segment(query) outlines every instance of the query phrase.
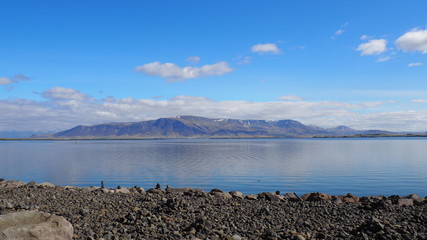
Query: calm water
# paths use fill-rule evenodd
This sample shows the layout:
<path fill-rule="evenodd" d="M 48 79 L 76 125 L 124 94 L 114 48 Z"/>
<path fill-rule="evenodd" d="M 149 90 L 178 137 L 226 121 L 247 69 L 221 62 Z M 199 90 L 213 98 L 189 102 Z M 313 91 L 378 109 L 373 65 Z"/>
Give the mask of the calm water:
<path fill-rule="evenodd" d="M 212 140 L 206 139 L 176 140 L 83 141 L 0 141 L 0 178 L 19 179 L 24 181 L 51 182 L 57 185 L 99 186 L 102 179 L 107 187 L 138 185 L 147 188 L 154 187 L 157 182 L 164 186 L 200 188 L 207 190 L 218 188 L 225 190 L 237 190 L 247 193 L 257 193 L 265 191 L 275 191 L 303 193 L 318 191 L 334 194 L 343 194 L 350 192 L 360 195 L 384 195 L 417 193 L 423 196 L 427 195 L 427 138 L 377 138 L 373 139 L 300 139 Z"/>

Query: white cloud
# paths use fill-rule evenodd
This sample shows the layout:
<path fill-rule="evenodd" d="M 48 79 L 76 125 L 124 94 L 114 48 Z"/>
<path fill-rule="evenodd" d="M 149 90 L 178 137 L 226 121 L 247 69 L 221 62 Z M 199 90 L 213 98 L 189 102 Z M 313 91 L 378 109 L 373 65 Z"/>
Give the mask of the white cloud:
<path fill-rule="evenodd" d="M 183 68 L 178 66 L 173 63 L 166 63 L 154 62 L 146 64 L 141 66 L 138 66 L 134 69 L 138 72 L 142 72 L 148 75 L 157 76 L 161 77 L 165 79 L 170 82 L 182 81 L 186 79 L 206 77 L 213 76 L 219 76 L 233 71 L 233 68 L 230 67 L 227 62 L 220 62 L 210 65 L 205 65 L 201 67 L 185 67 Z"/>
<path fill-rule="evenodd" d="M 367 35 L 362 35 L 360 38 L 360 40 L 365 40 L 372 37 L 369 36 Z"/>
<path fill-rule="evenodd" d="M 340 29 L 336 31 L 335 34 L 337 36 L 342 34 L 346 31 L 342 29 Z"/>
<path fill-rule="evenodd" d="M 362 108 L 372 108 L 380 106 L 386 104 L 393 104 L 397 102 L 395 101 L 392 100 L 388 101 L 381 101 L 369 102 L 365 102 L 361 104 Z"/>
<path fill-rule="evenodd" d="M 278 100 L 293 101 L 300 101 L 304 100 L 303 98 L 295 95 L 286 95 L 288 96 L 283 96 L 276 99 Z"/>
<path fill-rule="evenodd" d="M 264 44 L 257 44 L 251 47 L 251 51 L 256 53 L 263 54 L 280 54 L 281 52 L 281 51 L 276 44 L 270 43 L 266 43 Z"/>
<path fill-rule="evenodd" d="M 418 103 L 427 103 L 427 99 L 415 99 L 411 100 L 411 102 Z"/>
<path fill-rule="evenodd" d="M 8 77 L 0 77 L 0 85 L 6 85 L 22 81 L 27 81 L 31 79 L 25 75 L 19 74 L 10 78 Z"/>
<path fill-rule="evenodd" d="M 427 30 L 424 30 L 414 29 L 399 37 L 396 41 L 396 45 L 401 49 L 405 51 L 419 51 L 425 54 L 427 53 Z"/>
<path fill-rule="evenodd" d="M 421 66 L 423 65 L 423 63 L 417 62 L 415 63 L 410 63 L 409 62 L 408 67 L 412 67 Z"/>
<path fill-rule="evenodd" d="M 198 56 L 189 56 L 191 57 L 187 57 L 187 61 L 191 64 L 198 64 L 201 60 L 202 59 Z"/>
<path fill-rule="evenodd" d="M 337 30 L 332 37 L 333 40 L 337 38 L 337 37 L 341 35 L 345 32 L 344 28 L 345 28 L 350 24 L 347 22 L 345 23 L 340 27 L 341 28 Z"/>
<path fill-rule="evenodd" d="M 362 96 L 367 97 L 365 96 L 374 97 L 388 98 L 401 97 L 405 98 L 416 97 L 422 97 L 427 96 L 427 91 L 425 90 L 355 90 L 351 91 L 351 93 L 357 96 Z"/>
<path fill-rule="evenodd" d="M 77 90 L 68 88 L 60 87 L 54 87 L 52 88 L 44 91 L 41 95 L 46 98 L 54 100 L 77 100 L 81 101 L 86 99 L 89 97 L 86 95 L 81 93 Z"/>
<path fill-rule="evenodd" d="M 372 112 L 384 108 L 378 108 L 379 105 L 393 103 L 389 101 L 379 102 L 366 102 L 357 104 L 331 101 L 312 102 L 306 101 L 276 101 L 264 102 L 242 101 L 214 101 L 205 97 L 179 96 L 168 99 L 143 99 L 127 98 L 117 99 L 110 97 L 103 99 L 95 99 L 76 90 L 57 87 L 44 91 L 46 100 L 40 101 L 35 101 L 23 99 L 14 99 L 0 100 L 0 131 L 14 130 L 25 131 L 57 131 L 66 129 L 79 125 L 89 125 L 110 122 L 132 122 L 182 115 L 192 115 L 216 118 L 256 119 L 276 120 L 285 119 L 293 119 L 298 120 L 305 124 L 309 124 L 326 127 L 331 127 L 339 125 L 347 125 L 354 128 L 363 129 L 371 129 L 375 128 L 399 131 L 426 130 L 427 116 L 427 111 Z M 360 113 L 369 108 L 369 113 Z"/>
<path fill-rule="evenodd" d="M 386 57 L 382 57 L 377 59 L 376 62 L 383 62 L 387 61 L 391 59 L 391 57 L 387 56 Z"/>
<path fill-rule="evenodd" d="M 377 55 L 382 53 L 386 51 L 387 40 L 383 39 L 373 39 L 366 43 L 360 44 L 357 49 L 357 51 L 360 51 L 362 56 L 365 55 Z"/>

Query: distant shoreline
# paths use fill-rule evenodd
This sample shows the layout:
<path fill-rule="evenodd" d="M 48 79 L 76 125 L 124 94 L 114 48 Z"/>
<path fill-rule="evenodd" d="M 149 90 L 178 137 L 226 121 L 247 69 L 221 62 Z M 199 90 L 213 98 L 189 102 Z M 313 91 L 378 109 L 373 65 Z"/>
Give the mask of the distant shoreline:
<path fill-rule="evenodd" d="M 284 137 L 268 137 L 270 136 L 262 137 L 187 137 L 189 138 L 181 137 L 177 138 L 171 137 L 163 137 L 165 138 L 157 137 L 150 138 L 140 137 L 127 137 L 123 138 L 119 137 L 103 137 L 97 138 L 93 137 L 87 138 L 29 138 L 0 138 L 0 141 L 79 141 L 102 140 L 160 140 L 183 139 L 301 139 L 324 138 L 381 138 L 402 137 L 406 138 L 421 137 L 427 137 L 427 134 L 358 134 L 356 135 L 328 136 L 306 136 Z"/>

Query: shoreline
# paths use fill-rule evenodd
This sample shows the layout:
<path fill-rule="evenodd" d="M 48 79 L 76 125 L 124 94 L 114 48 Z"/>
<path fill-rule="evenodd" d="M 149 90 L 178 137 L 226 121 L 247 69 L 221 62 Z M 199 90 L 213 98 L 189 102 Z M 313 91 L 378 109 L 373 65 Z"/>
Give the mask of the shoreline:
<path fill-rule="evenodd" d="M 163 188 L 159 186 L 145 190 L 139 187 L 125 188 L 80 187 L 68 186 L 61 187 L 48 183 L 38 184 L 34 182 L 8 181 L 0 179 L 0 215 L 12 212 L 27 210 L 37 210 L 62 216 L 74 226 L 74 239 L 229 239 L 364 239 L 427 239 L 427 199 L 414 194 L 402 197 L 395 195 L 387 197 L 383 196 L 369 196 L 361 197 L 350 194 L 338 196 L 333 196 L 323 193 L 310 193 L 300 196 L 290 193 L 276 193 L 266 192 L 245 195 L 237 191 L 224 192 L 218 189 L 207 191 L 185 188 Z"/>
<path fill-rule="evenodd" d="M 358 134 L 356 135 L 351 135 L 329 136 L 316 135 L 312 136 L 299 136 L 277 137 L 271 136 L 261 137 L 263 136 L 255 137 L 151 137 L 102 137 L 62 138 L 0 138 L 0 141 L 101 141 L 124 140 L 173 140 L 200 139 L 210 139 L 214 140 L 217 139 L 221 140 L 234 139 L 273 139 L 337 139 L 341 138 L 346 139 L 351 138 L 355 139 L 362 138 L 423 138 L 427 138 L 427 134 Z"/>

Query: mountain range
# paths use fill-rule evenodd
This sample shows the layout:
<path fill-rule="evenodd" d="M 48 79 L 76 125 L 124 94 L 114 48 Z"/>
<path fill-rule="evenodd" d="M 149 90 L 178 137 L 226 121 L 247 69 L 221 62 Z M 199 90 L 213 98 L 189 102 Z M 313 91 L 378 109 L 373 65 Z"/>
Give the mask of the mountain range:
<path fill-rule="evenodd" d="M 259 120 L 250 120 L 228 119 L 221 118 L 215 119 L 193 116 L 176 116 L 178 117 L 161 118 L 154 120 L 126 123 L 108 123 L 89 126 L 77 126 L 68 130 L 46 135 L 36 135 L 32 137 L 55 138 L 138 138 L 245 138 L 278 137 L 302 137 L 325 136 L 349 136 L 359 134 L 389 134 L 390 132 L 378 130 L 357 130 L 344 126 L 340 126 L 333 128 L 324 128 L 305 125 L 298 121 L 292 120 L 279 120 L 275 121 Z"/>

